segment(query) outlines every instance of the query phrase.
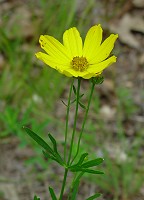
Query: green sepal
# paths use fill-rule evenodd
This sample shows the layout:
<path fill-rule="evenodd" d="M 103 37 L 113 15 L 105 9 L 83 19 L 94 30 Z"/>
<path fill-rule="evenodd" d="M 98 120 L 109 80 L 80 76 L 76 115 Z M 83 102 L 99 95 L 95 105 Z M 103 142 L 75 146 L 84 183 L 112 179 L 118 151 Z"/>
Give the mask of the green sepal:
<path fill-rule="evenodd" d="M 87 200 L 94 200 L 102 195 L 100 193 L 96 193 L 96 194 L 86 199 Z"/>
<path fill-rule="evenodd" d="M 85 163 L 81 165 L 81 167 L 86 168 L 93 167 L 98 165 L 102 163 L 104 160 L 103 158 L 96 158 L 98 159 L 91 160 L 87 162 L 85 162 Z"/>
<path fill-rule="evenodd" d="M 54 154 L 54 153 L 51 147 L 39 136 L 30 129 L 26 127 L 23 127 L 26 131 L 29 136 L 33 138 L 36 142 L 48 152 L 52 154 L 53 156 Z"/>
<path fill-rule="evenodd" d="M 50 187 L 49 186 L 49 190 L 52 200 L 57 200 L 57 198 L 55 194 L 53 189 Z"/>
<path fill-rule="evenodd" d="M 34 200 L 40 200 L 40 198 L 35 195 L 34 198 Z"/>
<path fill-rule="evenodd" d="M 90 79 L 93 84 L 102 84 L 104 80 L 104 77 L 101 75 L 97 75 L 99 76 L 93 77 Z"/>

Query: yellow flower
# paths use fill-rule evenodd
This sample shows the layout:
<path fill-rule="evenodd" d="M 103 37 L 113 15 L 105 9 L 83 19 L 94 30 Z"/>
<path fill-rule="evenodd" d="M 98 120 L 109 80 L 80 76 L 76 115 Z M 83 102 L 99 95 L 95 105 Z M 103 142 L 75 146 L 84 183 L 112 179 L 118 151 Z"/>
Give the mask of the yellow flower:
<path fill-rule="evenodd" d="M 51 67 L 57 70 L 61 73 L 69 77 L 81 77 L 85 79 L 89 79 L 98 75 L 101 74 L 104 69 L 116 61 L 116 57 L 114 56 L 109 57 L 112 50 L 115 42 L 119 35 L 111 34 L 102 44 L 102 29 L 100 25 L 96 25 L 92 27 L 88 31 L 83 45 L 82 40 L 78 31 L 75 27 L 69 29 L 64 32 L 63 37 L 63 45 L 57 40 L 53 37 L 48 35 L 41 35 L 39 41 L 41 45 L 41 48 L 45 50 L 47 54 L 40 52 L 36 53 L 36 57 Z"/>

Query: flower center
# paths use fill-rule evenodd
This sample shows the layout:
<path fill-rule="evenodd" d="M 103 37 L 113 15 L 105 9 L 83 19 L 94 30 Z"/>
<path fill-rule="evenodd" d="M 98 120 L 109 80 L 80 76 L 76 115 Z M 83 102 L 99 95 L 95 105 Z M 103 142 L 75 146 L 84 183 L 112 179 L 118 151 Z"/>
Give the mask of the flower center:
<path fill-rule="evenodd" d="M 88 66 L 88 62 L 86 58 L 82 56 L 82 57 L 77 56 L 75 57 L 74 57 L 71 63 L 74 70 L 83 72 L 83 71 L 87 69 Z"/>

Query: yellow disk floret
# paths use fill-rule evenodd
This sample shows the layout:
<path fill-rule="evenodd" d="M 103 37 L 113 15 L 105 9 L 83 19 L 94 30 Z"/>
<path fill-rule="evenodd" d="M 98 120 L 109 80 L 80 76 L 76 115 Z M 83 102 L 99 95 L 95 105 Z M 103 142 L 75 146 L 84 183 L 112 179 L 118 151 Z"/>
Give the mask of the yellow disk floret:
<path fill-rule="evenodd" d="M 72 64 L 72 68 L 77 71 L 80 71 L 81 72 L 87 69 L 88 65 L 88 62 L 86 58 L 82 56 L 82 57 L 77 56 L 75 57 L 74 57 L 71 63 Z"/>

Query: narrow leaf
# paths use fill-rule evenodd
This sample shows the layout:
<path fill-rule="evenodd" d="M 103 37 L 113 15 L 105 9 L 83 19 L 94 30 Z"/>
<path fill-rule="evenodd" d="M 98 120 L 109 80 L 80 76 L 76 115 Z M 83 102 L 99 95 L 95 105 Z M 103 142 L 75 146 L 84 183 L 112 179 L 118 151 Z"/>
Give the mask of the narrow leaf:
<path fill-rule="evenodd" d="M 50 146 L 39 136 L 31 130 L 29 128 L 25 127 L 23 127 L 26 131 L 28 135 L 34 139 L 37 143 L 47 151 L 51 153 L 52 155 L 54 153 Z"/>
<path fill-rule="evenodd" d="M 55 194 L 53 189 L 50 187 L 49 186 L 49 191 L 52 198 L 52 200 L 57 200 L 57 198 Z"/>
<path fill-rule="evenodd" d="M 57 145 L 56 141 L 52 135 L 50 134 L 48 134 L 48 135 L 50 139 L 53 144 L 53 148 L 56 153 L 58 153 L 57 149 Z"/>
<path fill-rule="evenodd" d="M 77 91 L 76 93 L 76 89 L 74 85 L 73 86 L 73 91 L 76 96 Z"/>
<path fill-rule="evenodd" d="M 42 151 L 42 152 L 46 159 L 51 159 L 56 161 L 57 162 L 59 161 L 53 156 L 44 151 Z"/>
<path fill-rule="evenodd" d="M 96 170 L 87 169 L 83 169 L 80 171 L 89 173 L 94 174 L 104 174 L 104 172 Z"/>
<path fill-rule="evenodd" d="M 105 174 L 103 172 L 96 170 L 88 169 L 86 168 L 77 167 L 70 169 L 72 172 L 78 172 L 78 171 L 90 173 L 95 174 Z"/>
<path fill-rule="evenodd" d="M 88 153 L 83 153 L 80 158 L 80 159 L 77 164 L 77 165 L 81 165 L 86 157 L 88 156 Z"/>
<path fill-rule="evenodd" d="M 62 100 L 61 100 L 63 104 L 67 107 L 67 104 Z"/>
<path fill-rule="evenodd" d="M 99 158 L 92 160 L 84 163 L 84 164 L 81 165 L 81 167 L 86 168 L 93 167 L 98 165 L 102 163 L 104 159 L 102 158 Z"/>
<path fill-rule="evenodd" d="M 84 109 L 86 109 L 86 106 L 79 101 L 79 105 Z"/>
<path fill-rule="evenodd" d="M 79 94 L 79 99 L 83 97 L 84 95 L 85 94 L 81 94 L 80 96 Z M 76 100 L 75 98 L 71 103 L 71 104 L 75 102 Z"/>
<path fill-rule="evenodd" d="M 96 194 L 86 199 L 87 200 L 93 200 L 101 196 L 101 194 L 100 193 L 96 193 Z"/>
<path fill-rule="evenodd" d="M 81 166 L 81 165 L 86 157 L 87 155 L 88 157 L 88 153 L 83 153 L 80 158 L 78 162 L 74 165 L 71 166 L 70 169 L 73 168 L 78 167 L 76 166 Z"/>
<path fill-rule="evenodd" d="M 78 189 L 80 180 L 79 182 L 79 180 L 75 182 L 74 185 L 72 193 L 71 200 L 76 200 Z"/>

